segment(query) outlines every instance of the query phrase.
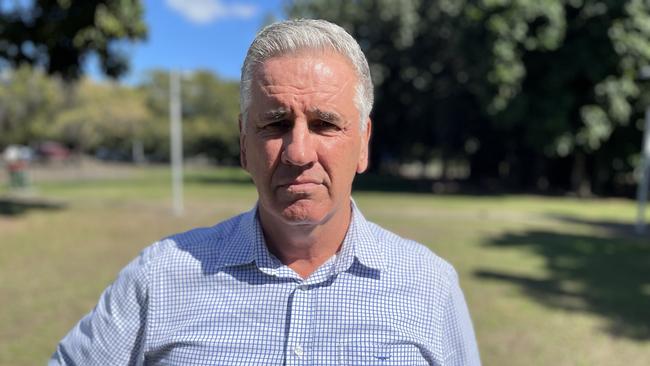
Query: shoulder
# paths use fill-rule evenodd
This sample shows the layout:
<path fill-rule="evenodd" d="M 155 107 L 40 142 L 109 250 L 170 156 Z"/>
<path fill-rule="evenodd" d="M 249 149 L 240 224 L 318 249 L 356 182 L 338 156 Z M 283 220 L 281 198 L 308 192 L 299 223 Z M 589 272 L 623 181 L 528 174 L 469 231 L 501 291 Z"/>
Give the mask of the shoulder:
<path fill-rule="evenodd" d="M 446 287 L 457 282 L 458 278 L 456 271 L 453 266 L 446 260 L 438 255 L 428 247 L 416 241 L 405 238 L 374 223 L 368 221 L 368 225 L 380 246 L 389 272 L 395 275 L 406 277 L 411 280 L 428 283 L 435 282 L 438 286 L 443 285 Z"/>
<path fill-rule="evenodd" d="M 189 266 L 199 265 L 203 267 L 217 262 L 223 251 L 232 240 L 236 238 L 241 230 L 241 222 L 247 213 L 243 213 L 228 219 L 210 227 L 202 227 L 171 235 L 156 242 L 144 249 L 140 256 L 140 261 L 152 271 L 175 268 L 170 264 Z"/>

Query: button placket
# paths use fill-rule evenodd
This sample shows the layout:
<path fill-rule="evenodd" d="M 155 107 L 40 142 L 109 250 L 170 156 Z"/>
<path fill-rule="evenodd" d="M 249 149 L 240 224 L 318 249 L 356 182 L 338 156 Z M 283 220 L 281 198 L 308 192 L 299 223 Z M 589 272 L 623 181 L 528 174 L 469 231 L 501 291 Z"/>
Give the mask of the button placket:
<path fill-rule="evenodd" d="M 287 352 L 286 357 L 287 361 L 287 365 L 301 365 L 305 364 L 308 351 L 305 344 L 308 338 L 309 320 L 309 285 L 301 284 L 295 287 L 292 297 L 290 307 L 291 308 L 289 323 L 290 321 L 287 343 Z"/>

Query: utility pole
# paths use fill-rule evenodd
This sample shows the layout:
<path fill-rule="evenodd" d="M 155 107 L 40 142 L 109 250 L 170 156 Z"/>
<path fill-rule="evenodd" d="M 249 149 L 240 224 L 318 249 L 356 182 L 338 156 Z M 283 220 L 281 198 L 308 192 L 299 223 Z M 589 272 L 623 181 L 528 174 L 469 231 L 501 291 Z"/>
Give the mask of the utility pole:
<path fill-rule="evenodd" d="M 170 118 L 170 156 L 172 175 L 172 189 L 173 211 L 174 215 L 178 216 L 182 216 L 184 211 L 183 198 L 183 158 L 182 135 L 182 115 L 180 73 L 176 71 L 170 71 L 170 96 L 169 100 Z"/>

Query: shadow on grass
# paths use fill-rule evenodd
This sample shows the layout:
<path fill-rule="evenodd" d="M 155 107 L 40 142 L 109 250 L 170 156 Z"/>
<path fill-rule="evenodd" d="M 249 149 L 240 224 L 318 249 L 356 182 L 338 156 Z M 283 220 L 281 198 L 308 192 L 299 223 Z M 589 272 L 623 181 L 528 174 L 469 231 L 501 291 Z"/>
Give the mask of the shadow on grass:
<path fill-rule="evenodd" d="M 553 214 L 547 216 L 559 222 L 582 225 L 588 225 L 605 232 L 609 236 L 620 238 L 620 237 L 627 238 L 640 238 L 639 234 L 637 234 L 635 225 L 623 222 L 599 221 L 589 221 L 576 217 L 565 215 Z M 650 242 L 650 237 L 645 236 L 649 244 Z"/>
<path fill-rule="evenodd" d="M 356 175 L 353 185 L 353 191 L 359 191 L 382 192 L 397 192 L 420 193 L 433 193 L 433 181 L 428 179 L 409 179 L 402 177 L 390 175 L 380 175 L 369 173 Z"/>
<path fill-rule="evenodd" d="M 353 191 L 379 192 L 412 193 L 433 194 L 487 196 L 496 196 L 513 193 L 502 186 L 489 181 L 477 183 L 464 180 L 449 180 L 426 178 L 411 178 L 393 175 L 385 175 L 373 173 L 365 173 L 356 176 L 353 185 Z"/>
<path fill-rule="evenodd" d="M 519 234 L 508 234 L 490 241 L 487 245 L 497 247 L 519 247 L 544 258 L 548 275 L 543 278 L 490 270 L 479 270 L 474 273 L 478 278 L 512 283 L 522 288 L 525 293 L 537 301 L 548 306 L 567 310 L 589 312 L 602 316 L 608 321 L 605 331 L 613 335 L 643 340 L 650 340 L 650 241 L 648 237 L 629 235 L 631 228 L 614 223 L 598 222 L 593 224 L 612 236 L 597 236 L 557 233 L 546 231 L 530 231 Z M 575 222 L 588 223 L 574 219 Z"/>
<path fill-rule="evenodd" d="M 0 216 L 18 216 L 23 214 L 30 210 L 57 210 L 65 208 L 65 204 L 61 203 L 32 198 L 8 197 L 0 197 Z"/>
<path fill-rule="evenodd" d="M 189 174 L 183 179 L 187 183 L 193 183 L 201 185 L 204 184 L 208 185 L 217 184 L 232 184 L 251 185 L 253 184 L 251 179 L 248 175 L 240 174 L 242 175 L 219 176 L 211 175 Z"/>

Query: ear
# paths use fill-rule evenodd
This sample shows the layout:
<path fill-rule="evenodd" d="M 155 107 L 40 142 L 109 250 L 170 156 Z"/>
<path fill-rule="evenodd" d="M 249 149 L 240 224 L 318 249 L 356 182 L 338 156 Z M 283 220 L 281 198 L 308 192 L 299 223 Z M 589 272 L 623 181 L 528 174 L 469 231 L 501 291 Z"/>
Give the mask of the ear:
<path fill-rule="evenodd" d="M 371 119 L 368 117 L 365 122 L 365 129 L 361 133 L 361 149 L 357 166 L 357 173 L 363 173 L 368 168 L 369 162 L 369 143 L 371 135 L 372 126 Z"/>
<path fill-rule="evenodd" d="M 240 140 L 240 164 L 244 170 L 247 170 L 246 146 L 246 133 L 243 129 L 242 114 L 239 114 L 238 117 L 239 132 Z"/>

